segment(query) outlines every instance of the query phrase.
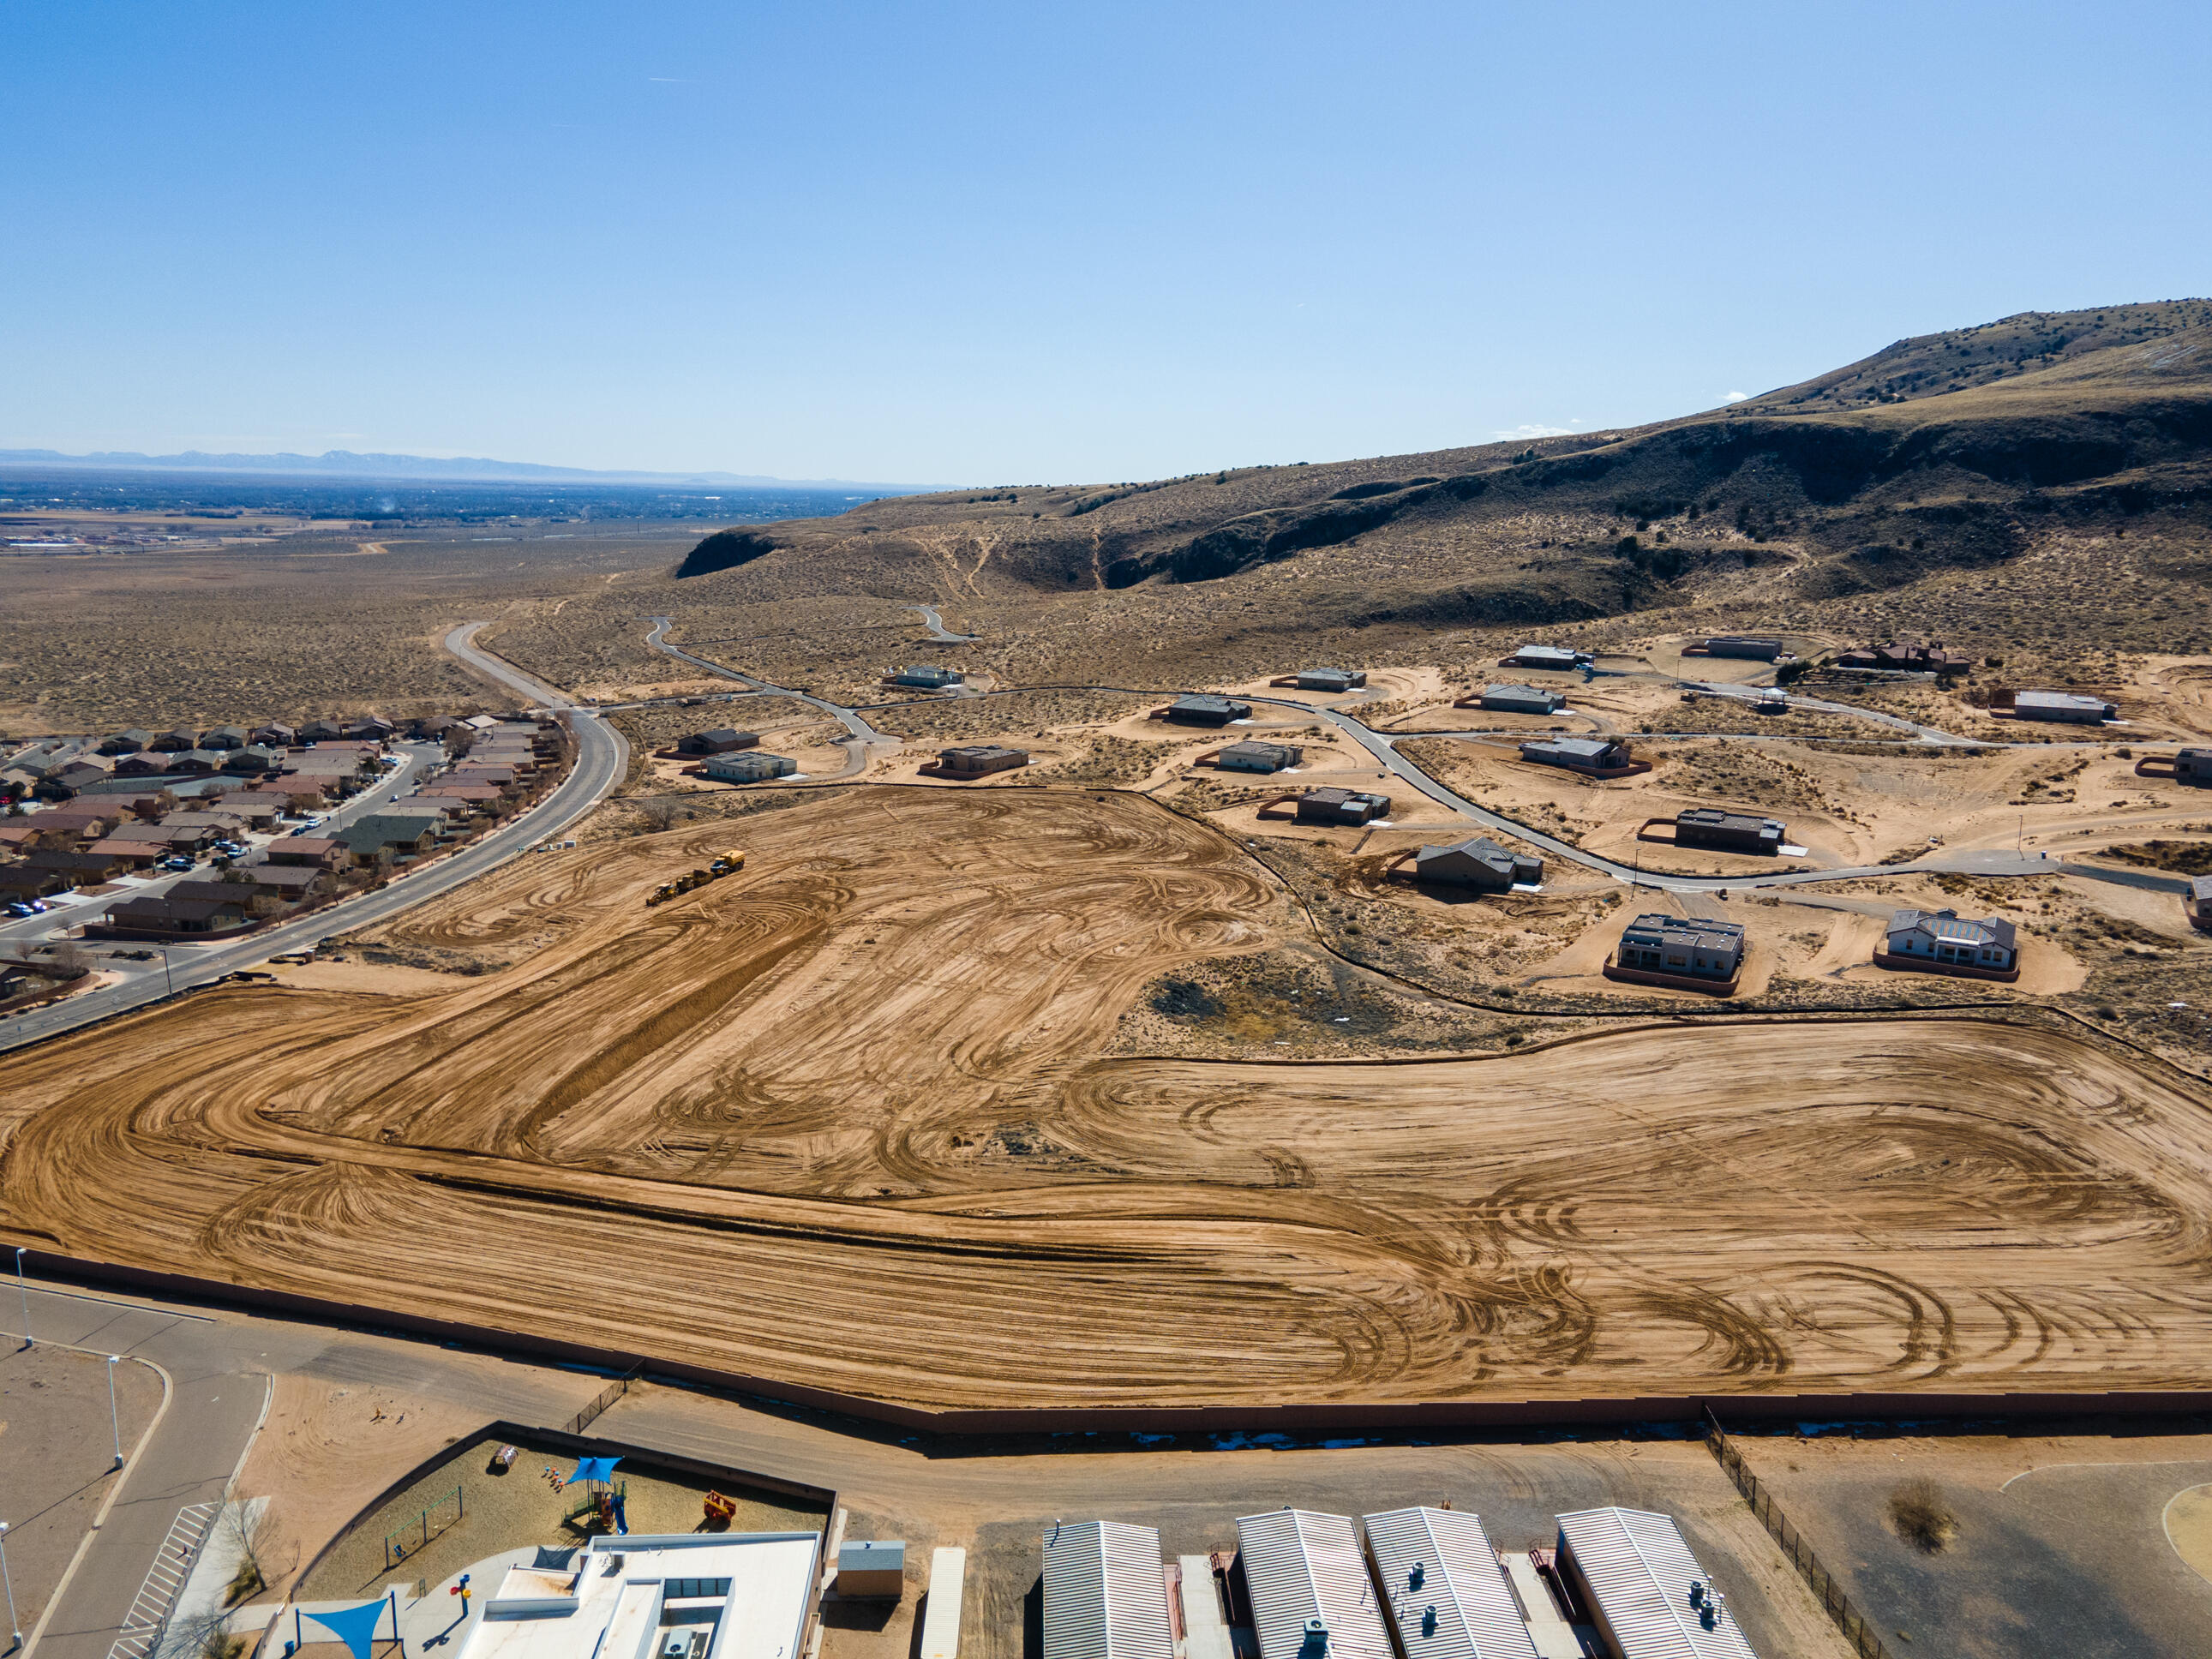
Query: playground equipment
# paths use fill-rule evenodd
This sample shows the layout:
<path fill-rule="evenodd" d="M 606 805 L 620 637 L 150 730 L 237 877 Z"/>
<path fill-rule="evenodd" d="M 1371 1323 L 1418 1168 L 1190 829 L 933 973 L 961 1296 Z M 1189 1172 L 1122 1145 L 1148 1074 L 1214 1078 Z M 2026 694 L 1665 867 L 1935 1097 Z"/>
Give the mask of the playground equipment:
<path fill-rule="evenodd" d="M 720 878 L 743 869 L 746 855 L 742 849 L 729 849 L 722 853 L 706 868 L 694 870 L 672 882 L 661 884 L 646 901 L 648 908 L 668 902 Z"/>
<path fill-rule="evenodd" d="M 703 1504 L 705 1519 L 708 1522 L 726 1525 L 734 1519 L 736 1510 L 734 1500 L 710 1489 L 705 1495 Z"/>

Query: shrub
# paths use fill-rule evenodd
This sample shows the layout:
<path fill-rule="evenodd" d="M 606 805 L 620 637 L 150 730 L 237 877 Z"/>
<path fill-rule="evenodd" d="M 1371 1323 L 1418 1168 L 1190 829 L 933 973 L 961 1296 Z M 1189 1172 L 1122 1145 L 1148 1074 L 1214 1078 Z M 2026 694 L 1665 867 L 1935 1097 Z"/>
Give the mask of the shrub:
<path fill-rule="evenodd" d="M 1900 1537 L 1926 1553 L 1939 1553 L 1958 1534 L 1958 1519 L 1949 1509 L 1940 1489 L 1932 1480 L 1920 1478 L 1900 1486 L 1892 1494 L 1888 1505 L 1891 1522 Z"/>

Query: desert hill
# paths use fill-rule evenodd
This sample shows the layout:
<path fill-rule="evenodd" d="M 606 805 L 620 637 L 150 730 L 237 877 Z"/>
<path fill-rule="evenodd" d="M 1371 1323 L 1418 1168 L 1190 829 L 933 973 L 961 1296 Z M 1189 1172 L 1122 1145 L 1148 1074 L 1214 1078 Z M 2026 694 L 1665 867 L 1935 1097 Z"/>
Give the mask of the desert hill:
<path fill-rule="evenodd" d="M 1191 678 L 1253 671 L 1296 656 L 1436 657 L 1439 631 L 1469 647 L 1522 629 L 1567 629 L 1593 641 L 1729 625 L 1946 635 L 1967 648 L 2212 649 L 2212 630 L 2199 630 L 2212 530 L 2212 301 L 2192 300 L 2021 316 L 1897 343 L 1834 372 L 1729 406 L 1633 428 L 1322 464 L 1248 468 L 1150 481 L 1011 486 L 879 500 L 835 518 L 736 528 L 705 538 L 668 578 L 570 605 L 558 625 L 515 622 L 515 641 L 587 678 L 644 670 L 635 619 L 669 613 L 692 641 L 738 640 L 751 660 L 833 672 L 846 656 L 872 665 L 911 647 L 898 605 L 927 599 L 985 638 L 968 659 L 981 670 L 1033 680 L 1109 676 L 1135 658 Z M 590 664 L 571 657 L 582 629 L 628 641 Z"/>

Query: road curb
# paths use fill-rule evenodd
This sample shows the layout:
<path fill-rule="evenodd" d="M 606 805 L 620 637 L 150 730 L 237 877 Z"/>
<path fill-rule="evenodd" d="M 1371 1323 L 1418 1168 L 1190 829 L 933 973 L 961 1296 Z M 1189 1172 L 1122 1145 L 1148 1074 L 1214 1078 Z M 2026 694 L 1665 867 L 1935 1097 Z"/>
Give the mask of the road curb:
<path fill-rule="evenodd" d="M 176 1392 L 169 1371 L 157 1361 L 132 1354 L 130 1358 L 153 1369 L 161 1380 L 163 1398 L 116 1477 L 110 1490 L 50 1595 L 22 1649 L 21 1659 L 30 1659 L 56 1608 L 60 1605 L 84 1559 L 167 1414 Z M 66 1342 L 52 1342 L 48 1345 L 104 1358 L 106 1352 Z"/>

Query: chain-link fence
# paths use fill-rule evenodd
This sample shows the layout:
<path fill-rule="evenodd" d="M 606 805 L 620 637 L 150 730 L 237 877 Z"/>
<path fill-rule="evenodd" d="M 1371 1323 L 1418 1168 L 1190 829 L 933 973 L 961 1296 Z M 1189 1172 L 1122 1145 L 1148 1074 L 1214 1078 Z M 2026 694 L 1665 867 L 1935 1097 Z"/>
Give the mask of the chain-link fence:
<path fill-rule="evenodd" d="M 1861 1659 L 1894 1659 L 1872 1625 L 1855 1608 L 1841 1586 L 1824 1567 L 1808 1543 L 1787 1518 L 1729 1439 L 1709 1407 L 1706 1443 L 1765 1527 L 1781 1547 Z"/>

